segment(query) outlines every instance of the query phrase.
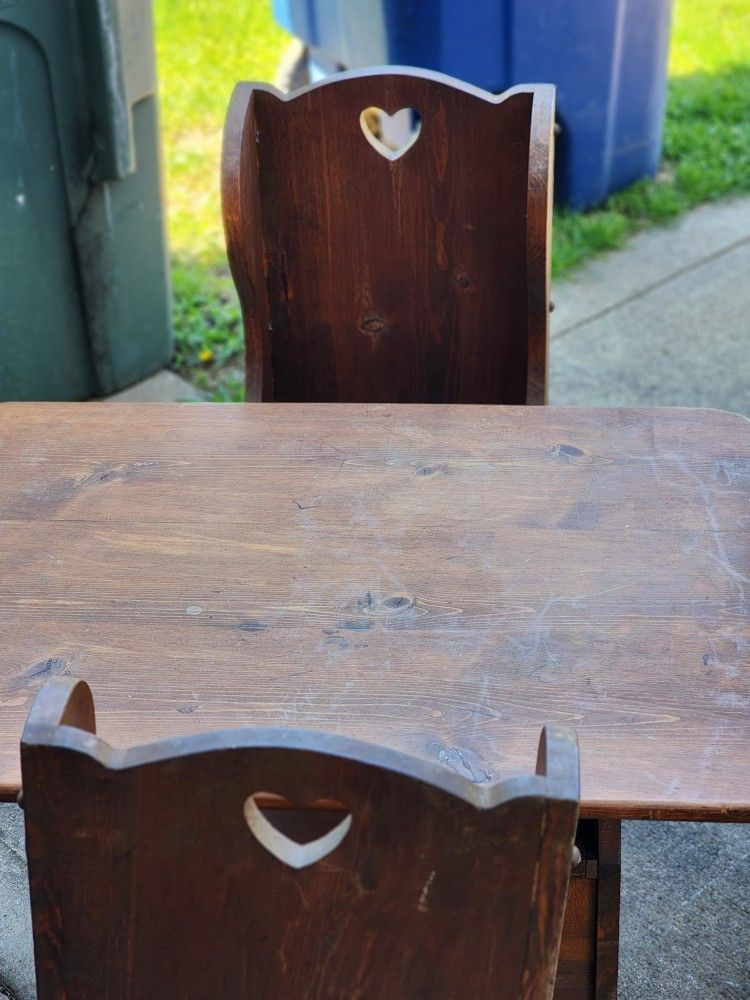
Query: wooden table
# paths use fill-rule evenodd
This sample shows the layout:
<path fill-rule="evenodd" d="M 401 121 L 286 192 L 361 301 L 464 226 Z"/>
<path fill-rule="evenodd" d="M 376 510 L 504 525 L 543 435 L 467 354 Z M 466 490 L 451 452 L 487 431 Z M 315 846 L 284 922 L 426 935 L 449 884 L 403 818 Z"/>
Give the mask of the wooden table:
<path fill-rule="evenodd" d="M 750 438 L 744 418 L 717 411 L 440 406 L 4 404 L 0 409 L 0 792 L 7 799 L 19 790 L 19 735 L 33 695 L 46 676 L 67 671 L 91 682 L 99 711 L 98 730 L 110 743 L 124 745 L 251 722 L 330 729 L 426 756 L 484 783 L 531 770 L 540 726 L 549 721 L 578 727 L 582 766 L 582 816 L 592 820 L 590 856 L 599 867 L 598 908 L 598 997 L 611 995 L 611 954 L 616 954 L 618 823 L 621 818 L 750 819 L 748 503 Z"/>

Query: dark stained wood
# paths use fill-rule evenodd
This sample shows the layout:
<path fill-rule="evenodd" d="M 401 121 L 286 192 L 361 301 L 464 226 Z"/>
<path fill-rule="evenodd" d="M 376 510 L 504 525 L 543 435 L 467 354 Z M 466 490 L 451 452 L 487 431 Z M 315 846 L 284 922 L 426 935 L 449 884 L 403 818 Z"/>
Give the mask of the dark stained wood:
<path fill-rule="evenodd" d="M 252 723 L 336 731 L 430 760 L 486 785 L 526 771 L 542 724 L 575 724 L 582 750 L 582 812 L 590 818 L 750 818 L 747 495 L 750 478 L 747 420 L 717 411 L 420 406 L 4 404 L 0 412 L 0 789 L 10 799 L 19 789 L 18 740 L 35 691 L 48 675 L 80 675 L 95 688 L 99 726 L 121 746 Z"/>
<path fill-rule="evenodd" d="M 30 719 L 37 726 L 70 726 L 87 733 L 96 734 L 95 709 L 91 690 L 86 682 L 73 680 L 67 677 L 62 677 L 45 682 L 34 697 Z"/>
<path fill-rule="evenodd" d="M 242 305 L 247 349 L 247 399 L 251 401 L 545 403 L 549 280 L 554 88 L 548 85 L 521 85 L 498 97 L 437 73 L 387 67 L 347 73 L 285 95 L 266 85 L 242 83 L 235 90 L 227 116 L 222 159 L 223 212 L 229 260 Z M 399 159 L 387 159 L 370 146 L 360 124 L 360 113 L 374 105 L 389 114 L 412 107 L 422 116 L 418 139 Z"/>
<path fill-rule="evenodd" d="M 595 875 L 573 869 L 569 885 L 555 990 L 555 1000 L 597 1000 L 595 992 L 596 974 L 597 881 Z"/>
<path fill-rule="evenodd" d="M 619 820 L 603 820 L 598 823 L 597 941 L 596 946 L 596 1000 L 617 1000 L 619 956 L 619 930 L 621 863 L 621 824 Z"/>
<path fill-rule="evenodd" d="M 573 729 L 544 728 L 536 774 L 487 787 L 434 763 L 339 736 L 292 729 L 242 729 L 120 750 L 65 722 L 64 693 L 79 700 L 83 682 L 59 676 L 46 683 L 29 715 L 21 747 L 26 809 L 26 832 L 39 997 L 111 1000 L 115 998 L 304 997 L 423 998 L 490 997 L 500 1000 L 544 1000 L 552 994 L 578 807 L 578 753 Z M 246 799 L 259 791 L 273 791 L 298 804 L 324 797 L 342 802 L 352 818 L 346 836 L 324 859 L 296 869 L 271 856 L 247 828 Z M 50 706 L 61 707 L 56 724 Z"/>
<path fill-rule="evenodd" d="M 554 1000 L 617 1000 L 618 972 L 621 861 L 620 854 L 620 820 L 581 819 L 576 834 L 576 845 L 582 856 L 581 862 L 572 869 L 567 900 Z"/>

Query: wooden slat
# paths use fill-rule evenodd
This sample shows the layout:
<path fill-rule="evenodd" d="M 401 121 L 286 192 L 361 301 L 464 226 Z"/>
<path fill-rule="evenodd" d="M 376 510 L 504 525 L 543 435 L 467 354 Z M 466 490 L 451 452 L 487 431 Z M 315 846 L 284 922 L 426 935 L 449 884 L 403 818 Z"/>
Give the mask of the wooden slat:
<path fill-rule="evenodd" d="M 87 679 L 96 693 L 100 733 L 109 743 L 125 745 L 251 722 L 327 729 L 403 749 L 489 783 L 525 771 L 543 723 L 574 724 L 581 740 L 583 816 L 745 818 L 750 814 L 747 585 L 750 463 L 746 420 L 719 411 L 416 406 L 3 404 L 0 421 L 0 789 L 9 798 L 19 785 L 18 739 L 31 699 L 44 677 L 64 671 Z"/>

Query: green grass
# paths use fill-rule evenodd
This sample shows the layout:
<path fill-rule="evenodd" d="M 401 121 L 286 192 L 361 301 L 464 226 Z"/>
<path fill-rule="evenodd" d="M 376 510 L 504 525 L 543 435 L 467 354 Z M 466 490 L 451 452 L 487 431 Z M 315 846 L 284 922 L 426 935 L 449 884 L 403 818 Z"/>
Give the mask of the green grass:
<path fill-rule="evenodd" d="M 242 336 L 240 316 L 224 253 L 218 190 L 221 129 L 232 86 L 239 79 L 272 80 L 289 37 L 273 22 L 269 0 L 154 0 L 174 299 L 175 368 L 216 399 L 242 399 Z M 556 210 L 553 229 L 553 275 L 560 277 L 598 253 L 621 245 L 630 233 L 646 226 L 664 223 L 697 203 L 750 190 L 750 13 L 747 0 L 676 0 L 670 58 L 663 166 L 657 178 L 642 181 L 610 197 L 598 210 L 582 214 Z"/>
<path fill-rule="evenodd" d="M 289 37 L 273 20 L 269 0 L 155 0 L 154 7 L 171 257 L 175 343 L 173 367 L 218 402 L 243 399 L 243 344 L 241 318 L 234 288 L 227 267 L 220 212 L 219 168 L 222 125 L 232 89 L 236 80 L 272 80 Z"/>
<path fill-rule="evenodd" d="M 219 198 L 219 158 L 223 122 L 234 83 L 239 80 L 273 80 L 281 54 L 291 38 L 273 21 L 269 0 L 155 0 L 154 8 L 168 202 L 170 245 L 177 252 L 199 257 L 219 253 L 224 260 Z"/>
<path fill-rule="evenodd" d="M 718 72 L 701 71 L 669 79 L 664 137 L 663 166 L 656 178 L 643 180 L 611 196 L 600 209 L 587 213 L 556 211 L 553 228 L 553 276 L 560 277 L 598 252 L 620 246 L 631 232 L 646 226 L 666 222 L 696 204 L 731 194 L 750 190 L 750 66 L 738 65 Z"/>
<path fill-rule="evenodd" d="M 211 394 L 215 392 L 217 401 L 241 399 L 243 337 L 240 311 L 237 302 L 235 291 L 221 250 L 211 260 L 211 254 L 199 260 L 183 255 L 174 255 L 172 264 L 173 322 L 175 333 L 175 347 L 174 366 L 189 377 L 198 388 Z"/>

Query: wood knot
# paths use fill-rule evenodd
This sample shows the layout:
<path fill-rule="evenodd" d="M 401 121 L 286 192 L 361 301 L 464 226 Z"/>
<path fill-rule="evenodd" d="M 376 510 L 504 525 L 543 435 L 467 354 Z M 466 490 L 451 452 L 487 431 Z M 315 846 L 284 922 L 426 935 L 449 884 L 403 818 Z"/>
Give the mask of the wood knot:
<path fill-rule="evenodd" d="M 583 456 L 584 454 L 583 450 L 572 445 L 560 443 L 554 446 L 551 450 L 552 456 L 556 458 L 577 458 Z"/>
<path fill-rule="evenodd" d="M 359 328 L 360 332 L 367 334 L 378 334 L 384 331 L 386 327 L 386 323 L 379 317 L 375 315 L 367 315 L 362 318 Z"/>
<path fill-rule="evenodd" d="M 351 609 L 368 615 L 382 615 L 387 616 L 395 612 L 403 612 L 415 606 L 416 600 L 413 596 L 403 593 L 396 593 L 386 594 L 368 591 L 364 597 L 357 600 Z M 365 624 L 357 624 L 355 631 L 369 629 L 369 623 Z M 355 622 L 343 623 L 343 627 L 352 627 Z"/>
<path fill-rule="evenodd" d="M 455 282 L 461 289 L 465 290 L 471 287 L 471 282 L 467 274 L 461 271 L 455 273 Z"/>
<path fill-rule="evenodd" d="M 380 602 L 381 607 L 389 611 L 403 611 L 413 606 L 415 602 L 413 596 L 402 594 L 394 594 L 382 598 Z"/>
<path fill-rule="evenodd" d="M 439 463 L 432 465 L 428 464 L 422 465 L 418 465 L 415 469 L 415 475 L 423 477 L 433 476 L 439 474 L 448 474 L 449 470 L 447 466 L 443 463 Z"/>

